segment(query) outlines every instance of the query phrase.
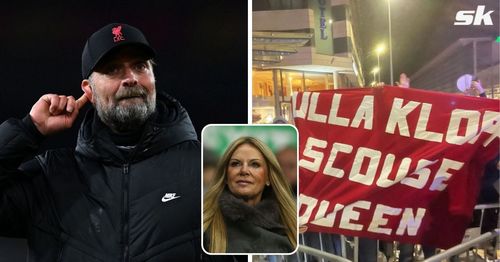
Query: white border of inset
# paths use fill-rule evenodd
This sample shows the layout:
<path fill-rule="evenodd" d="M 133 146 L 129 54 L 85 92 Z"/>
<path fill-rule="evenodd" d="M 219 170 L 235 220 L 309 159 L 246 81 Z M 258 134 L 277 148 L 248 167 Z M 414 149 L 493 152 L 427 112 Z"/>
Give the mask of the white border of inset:
<path fill-rule="evenodd" d="M 298 215 L 299 209 L 299 200 L 298 196 L 299 182 L 298 171 L 299 139 L 299 133 L 297 129 L 294 125 L 286 124 L 210 124 L 205 126 L 202 130 L 201 137 L 201 173 L 200 177 L 201 183 L 201 215 L 200 219 L 201 223 L 201 239 L 200 244 L 204 253 L 208 255 L 248 255 L 248 261 L 252 261 L 252 255 L 291 255 L 296 253 L 298 249 L 299 245 L 299 219 Z M 296 245 L 295 250 L 289 253 L 211 253 L 205 250 L 203 243 L 204 236 L 203 223 L 203 213 L 204 199 L 203 180 L 203 176 L 204 142 L 204 134 L 207 127 L 213 127 L 216 126 L 224 126 L 233 127 L 237 126 L 258 127 L 276 127 L 280 126 L 287 127 L 291 127 L 295 130 L 296 134 L 297 156 L 296 154 L 297 162 L 297 171 L 296 176 L 297 180 L 296 189 L 296 213 L 297 211 L 296 226 L 297 229 L 296 234 L 296 238 L 297 242 Z"/>
<path fill-rule="evenodd" d="M 252 0 L 248 0 L 248 28 L 247 35 L 248 33 L 247 47 L 248 51 L 247 58 L 247 64 L 248 62 L 247 68 L 248 80 L 247 92 L 248 100 L 247 105 L 248 103 L 247 110 L 247 123 L 251 125 L 253 120 L 252 117 L 253 102 L 252 97 L 252 82 L 253 84 L 252 69 L 252 34 Z"/>

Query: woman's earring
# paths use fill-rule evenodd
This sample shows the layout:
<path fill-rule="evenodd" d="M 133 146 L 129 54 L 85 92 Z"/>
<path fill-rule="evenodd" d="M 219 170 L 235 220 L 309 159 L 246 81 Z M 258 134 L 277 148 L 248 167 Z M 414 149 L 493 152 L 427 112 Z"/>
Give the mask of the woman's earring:
<path fill-rule="evenodd" d="M 266 183 L 266 186 L 270 186 L 270 182 L 268 180 Z"/>

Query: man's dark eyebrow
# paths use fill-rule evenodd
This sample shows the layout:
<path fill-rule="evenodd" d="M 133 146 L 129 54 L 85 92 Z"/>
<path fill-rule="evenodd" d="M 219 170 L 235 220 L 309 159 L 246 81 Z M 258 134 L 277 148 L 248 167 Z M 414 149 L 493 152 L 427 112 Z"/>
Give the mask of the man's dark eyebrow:
<path fill-rule="evenodd" d="M 110 62 L 107 62 L 100 64 L 95 67 L 94 71 L 104 73 L 109 70 L 113 67 L 119 66 L 117 65 L 120 64 L 113 61 L 108 61 Z"/>
<path fill-rule="evenodd" d="M 116 59 L 111 58 L 111 59 L 104 61 L 96 66 L 95 71 L 100 71 L 107 70 L 109 67 L 113 67 L 121 64 L 121 63 L 116 61 Z M 151 61 L 151 65 L 152 67 L 153 63 L 151 59 L 143 57 L 139 57 L 130 59 L 131 64 L 144 63 L 145 63 L 149 65 L 148 61 Z"/>
<path fill-rule="evenodd" d="M 149 59 L 137 58 L 139 59 L 136 59 L 132 60 L 132 63 L 136 63 L 140 62 L 143 63 L 141 62 L 145 63 L 148 63 Z"/>

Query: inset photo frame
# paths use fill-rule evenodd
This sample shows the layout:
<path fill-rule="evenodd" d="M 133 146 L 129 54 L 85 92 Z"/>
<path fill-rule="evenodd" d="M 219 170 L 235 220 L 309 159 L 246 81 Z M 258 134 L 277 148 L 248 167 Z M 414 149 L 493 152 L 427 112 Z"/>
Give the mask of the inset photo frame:
<path fill-rule="evenodd" d="M 203 167 L 202 184 L 202 246 L 204 251 L 209 254 L 292 254 L 297 250 L 298 242 L 297 194 L 298 190 L 298 132 L 293 125 L 207 125 L 202 132 L 202 163 Z"/>

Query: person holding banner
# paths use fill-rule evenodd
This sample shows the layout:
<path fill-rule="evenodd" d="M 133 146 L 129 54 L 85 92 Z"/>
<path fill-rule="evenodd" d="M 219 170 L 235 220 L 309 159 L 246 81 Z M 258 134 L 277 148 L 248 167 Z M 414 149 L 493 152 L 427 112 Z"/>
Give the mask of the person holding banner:
<path fill-rule="evenodd" d="M 481 189 L 477 201 L 478 204 L 490 204 L 499 202 L 498 184 L 499 180 L 499 156 L 497 153 L 497 156 L 486 164 L 484 172 L 481 181 Z M 482 224 L 481 233 L 485 233 L 498 227 L 498 220 L 499 208 L 494 208 L 492 209 L 485 209 L 484 212 L 483 219 L 480 223 Z M 462 91 L 465 95 L 472 96 L 486 97 L 486 93 L 479 79 L 471 77 L 470 87 Z M 493 239 L 484 245 L 486 256 L 490 259 L 495 259 L 496 257 L 495 251 L 496 239 Z M 481 220 L 481 216 L 479 211 L 475 209 L 472 224 L 476 224 L 477 220 Z M 470 75 L 464 75 L 462 78 L 468 77 Z M 460 88 L 457 82 L 457 87 Z"/>
<path fill-rule="evenodd" d="M 470 90 L 471 90 L 475 93 L 480 97 L 486 97 L 486 93 L 481 84 L 481 81 L 479 79 L 475 79 L 477 80 L 472 81 L 471 87 Z"/>
<path fill-rule="evenodd" d="M 252 137 L 240 137 L 229 145 L 219 162 L 212 187 L 205 193 L 203 213 L 204 249 L 211 253 L 289 253 L 295 250 L 297 241 L 296 216 L 296 205 L 289 186 L 275 156 L 269 147 L 259 140 Z"/>
<path fill-rule="evenodd" d="M 457 79 L 456 87 L 459 90 L 464 94 L 468 96 L 473 96 L 486 97 L 486 94 L 484 88 L 483 88 L 480 80 L 476 77 L 472 75 L 468 74 L 464 74 Z"/>

